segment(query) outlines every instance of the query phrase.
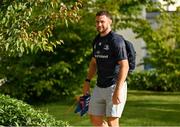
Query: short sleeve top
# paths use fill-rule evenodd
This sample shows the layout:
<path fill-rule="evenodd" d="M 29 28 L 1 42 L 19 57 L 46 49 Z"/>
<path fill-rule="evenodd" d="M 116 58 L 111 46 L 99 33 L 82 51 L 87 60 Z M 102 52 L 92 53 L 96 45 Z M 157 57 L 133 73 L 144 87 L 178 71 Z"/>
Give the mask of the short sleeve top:
<path fill-rule="evenodd" d="M 116 83 L 120 67 L 119 63 L 117 62 L 126 59 L 127 59 L 127 54 L 126 50 L 125 43 L 122 37 L 114 32 L 110 31 L 107 35 L 102 37 L 99 35 L 96 36 L 93 42 L 93 56 L 96 60 L 97 64 L 97 76 L 98 74 L 97 81 L 97 86 L 104 88 L 108 87 Z"/>

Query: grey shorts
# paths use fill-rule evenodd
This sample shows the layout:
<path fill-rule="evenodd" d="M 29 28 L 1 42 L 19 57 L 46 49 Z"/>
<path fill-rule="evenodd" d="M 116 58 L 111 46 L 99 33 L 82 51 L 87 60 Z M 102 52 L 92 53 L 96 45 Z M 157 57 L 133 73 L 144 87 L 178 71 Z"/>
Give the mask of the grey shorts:
<path fill-rule="evenodd" d="M 114 85 L 111 86 L 106 88 L 101 88 L 97 86 L 96 85 L 91 96 L 88 113 L 91 115 L 99 116 L 114 117 L 121 117 L 126 101 L 127 97 L 127 83 L 125 82 L 120 92 L 120 97 L 121 103 L 117 105 L 114 105 L 112 102 L 112 96 L 116 86 Z"/>

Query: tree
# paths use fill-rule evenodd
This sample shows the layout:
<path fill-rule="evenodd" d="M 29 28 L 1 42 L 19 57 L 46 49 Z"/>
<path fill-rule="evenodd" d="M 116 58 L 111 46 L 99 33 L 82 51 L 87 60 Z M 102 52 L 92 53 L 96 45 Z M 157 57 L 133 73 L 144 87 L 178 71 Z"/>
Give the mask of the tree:
<path fill-rule="evenodd" d="M 79 20 L 79 15 L 78 13 L 79 9 L 82 5 L 80 0 L 75 2 L 63 2 L 63 0 L 16 0 L 18 1 L 10 0 L 3 0 L 2 2 L 1 0 L 0 11 L 0 53 L 5 52 L 10 55 L 23 55 L 21 54 L 26 53 L 37 52 L 38 50 L 45 51 L 53 51 L 53 48 L 62 43 L 62 40 L 55 40 L 51 39 L 52 37 L 52 32 L 58 23 L 64 23 L 67 25 L 69 21 L 74 22 Z"/>
<path fill-rule="evenodd" d="M 134 0 L 119 1 L 103 0 L 99 0 L 95 1 L 94 0 L 90 1 L 84 1 L 82 7 L 78 13 L 82 18 L 75 24 L 69 22 L 67 27 L 64 22 L 58 20 L 55 24 L 51 32 L 52 36 L 48 39 L 53 41 L 62 39 L 64 43 L 53 48 L 53 52 L 44 51 L 38 50 L 36 54 L 24 54 L 21 56 L 2 56 L 0 63 L 1 76 L 7 78 L 7 82 L 1 87 L 1 91 L 10 95 L 27 101 L 38 100 L 38 101 L 46 99 L 46 100 L 50 100 L 55 97 L 61 99 L 67 97 L 65 96 L 71 97 L 79 91 L 81 90 L 83 81 L 86 77 L 87 68 L 91 54 L 92 48 L 91 50 L 92 41 L 95 35 L 96 35 L 96 31 L 94 26 L 95 22 L 95 14 L 97 10 L 106 9 L 113 13 L 113 20 L 114 24 L 113 28 L 116 30 L 120 28 L 132 28 L 138 35 L 138 37 L 142 37 L 147 43 L 148 51 L 153 50 L 153 52 L 157 52 L 154 49 L 156 45 L 159 41 L 156 40 L 156 38 L 160 39 L 160 31 L 153 30 L 149 22 L 139 16 L 143 7 L 153 8 L 153 3 L 149 0 L 144 0 L 140 1 Z M 155 53 L 151 58 L 157 58 Z M 178 31 L 173 33 L 178 36 Z M 158 35 L 155 35 L 157 31 Z M 154 47 L 150 47 L 152 44 Z M 166 74 L 165 72 L 160 74 Z M 165 54 L 161 54 L 164 56 Z"/>
<path fill-rule="evenodd" d="M 155 11 L 159 10 L 159 15 L 155 19 L 156 22 L 158 27 L 154 29 L 148 21 L 141 20 L 141 19 L 137 21 L 137 24 L 132 27 L 133 29 L 138 35 L 140 37 L 146 42 L 148 55 L 149 57 L 145 58 L 144 61 L 145 64 L 150 64 L 153 68 L 154 70 L 152 74 L 151 72 L 151 77 L 157 80 L 148 80 L 149 78 L 148 76 L 146 80 L 150 82 L 148 83 L 153 85 L 152 86 L 148 85 L 151 87 L 151 90 L 174 91 L 179 91 L 180 89 L 179 85 L 180 81 L 178 77 L 180 76 L 180 64 L 179 66 L 180 58 L 180 33 L 179 35 L 180 29 L 179 20 L 180 20 L 179 16 L 180 12 L 179 10 L 177 10 L 173 12 L 168 12 L 162 8 L 158 6 L 159 8 Z"/>
<path fill-rule="evenodd" d="M 131 3 L 118 2 L 116 7 L 113 11 L 112 1 L 107 1 L 103 3 L 103 1 L 89 1 L 87 2 L 83 2 L 83 7 L 79 12 L 81 19 L 78 23 L 74 24 L 69 23 L 67 27 L 58 20 L 52 31 L 52 35 L 51 40 L 57 40 L 61 39 L 65 42 L 63 45 L 55 47 L 53 52 L 41 52 L 39 51 L 35 54 L 31 54 L 19 56 L 14 57 L 14 56 L 7 57 L 7 56 L 2 57 L 1 64 L 1 69 L 3 73 L 3 77 L 6 77 L 8 81 L 1 87 L 1 91 L 12 96 L 28 101 L 37 100 L 50 100 L 55 97 L 59 98 L 63 98 L 66 96 L 71 96 L 76 94 L 77 90 L 81 89 L 83 81 L 86 77 L 87 68 L 92 49 L 91 48 L 93 38 L 96 34 L 94 25 L 95 23 L 95 14 L 97 10 L 107 7 L 115 16 L 114 23 L 122 23 L 117 27 L 122 26 L 125 28 L 129 25 L 122 25 L 128 17 L 129 13 L 124 13 L 124 11 L 117 11 L 121 8 L 127 4 L 128 9 L 134 5 L 128 5 Z M 118 22 L 119 17 L 118 16 L 120 12 L 127 18 L 122 18 L 124 22 Z M 134 11 L 136 16 L 138 11 Z M 129 22 L 132 17 L 130 15 Z M 142 5 L 137 5 L 139 7 Z"/>
<path fill-rule="evenodd" d="M 53 37 L 51 39 L 57 40 L 61 39 L 65 42 L 60 46 L 55 47 L 53 52 L 43 52 L 39 51 L 35 54 L 25 54 L 21 56 L 12 56 L 8 57 L 6 56 L 2 58 L 1 63 L 1 67 L 3 74 L 3 76 L 7 78 L 8 82 L 7 82 L 1 87 L 1 91 L 17 98 L 25 100 L 29 102 L 36 100 L 40 101 L 41 100 L 63 99 L 66 96 L 71 96 L 77 92 L 74 90 L 81 88 L 81 84 L 84 79 L 85 74 L 87 65 L 86 61 L 86 57 L 90 55 L 91 51 L 90 47 L 91 45 L 92 37 L 95 33 L 94 24 L 94 20 L 91 15 L 80 11 L 82 17 L 80 21 L 76 25 L 72 23 L 68 23 L 68 27 L 61 23 L 57 23 L 57 25 L 52 32 Z"/>

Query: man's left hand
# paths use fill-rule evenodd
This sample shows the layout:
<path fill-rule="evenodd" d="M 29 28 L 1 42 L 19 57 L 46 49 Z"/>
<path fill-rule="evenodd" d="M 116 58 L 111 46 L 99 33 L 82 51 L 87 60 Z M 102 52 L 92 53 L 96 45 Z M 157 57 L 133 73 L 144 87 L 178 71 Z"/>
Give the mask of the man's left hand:
<path fill-rule="evenodd" d="M 120 89 L 115 89 L 114 93 L 113 94 L 112 100 L 113 104 L 117 104 L 121 103 L 120 96 Z"/>

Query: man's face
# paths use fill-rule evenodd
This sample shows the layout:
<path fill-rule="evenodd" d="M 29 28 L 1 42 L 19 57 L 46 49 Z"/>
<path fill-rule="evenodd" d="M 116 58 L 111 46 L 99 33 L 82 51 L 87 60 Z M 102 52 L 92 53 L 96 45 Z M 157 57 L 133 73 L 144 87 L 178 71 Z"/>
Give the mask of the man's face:
<path fill-rule="evenodd" d="M 107 15 L 104 15 L 100 16 L 96 16 L 96 28 L 97 30 L 100 34 L 107 33 L 105 32 L 109 29 L 112 22 L 113 21 L 106 16 Z"/>

